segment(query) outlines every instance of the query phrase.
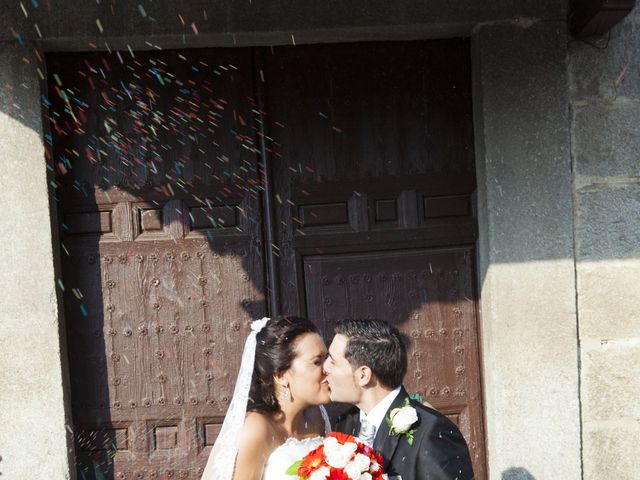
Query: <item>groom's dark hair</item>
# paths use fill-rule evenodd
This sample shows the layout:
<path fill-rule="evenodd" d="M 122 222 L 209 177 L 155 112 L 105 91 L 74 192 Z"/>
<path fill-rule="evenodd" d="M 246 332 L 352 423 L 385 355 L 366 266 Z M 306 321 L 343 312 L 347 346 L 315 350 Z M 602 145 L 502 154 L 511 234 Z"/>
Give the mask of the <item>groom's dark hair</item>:
<path fill-rule="evenodd" d="M 348 340 L 345 350 L 344 356 L 354 368 L 361 366 L 366 366 L 370 368 L 378 380 L 384 387 L 393 389 L 401 385 L 407 369 L 407 356 L 406 349 L 398 329 L 381 320 L 363 319 L 346 319 L 337 323 L 334 329 L 335 333 L 346 336 Z"/>

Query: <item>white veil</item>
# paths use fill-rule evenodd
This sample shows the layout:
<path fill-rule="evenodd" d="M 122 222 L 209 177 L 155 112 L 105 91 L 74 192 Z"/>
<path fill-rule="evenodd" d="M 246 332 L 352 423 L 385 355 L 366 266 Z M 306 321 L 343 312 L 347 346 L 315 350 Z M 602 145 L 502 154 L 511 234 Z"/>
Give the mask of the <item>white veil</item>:
<path fill-rule="evenodd" d="M 224 420 L 221 430 L 211 451 L 205 468 L 201 480 L 232 480 L 238 447 L 238 437 L 244 423 L 254 364 L 256 344 L 256 336 L 270 319 L 266 317 L 255 321 L 251 325 L 251 331 L 246 341 L 232 399 Z"/>

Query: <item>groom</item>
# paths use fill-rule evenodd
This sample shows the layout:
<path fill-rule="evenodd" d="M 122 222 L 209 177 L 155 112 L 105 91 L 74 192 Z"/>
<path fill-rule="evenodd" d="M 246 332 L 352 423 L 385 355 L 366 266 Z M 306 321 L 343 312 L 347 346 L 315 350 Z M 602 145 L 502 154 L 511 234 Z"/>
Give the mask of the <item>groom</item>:
<path fill-rule="evenodd" d="M 467 444 L 455 424 L 438 412 L 410 399 L 405 389 L 401 384 L 407 368 L 407 353 L 398 330 L 381 320 L 343 320 L 335 326 L 335 336 L 329 348 L 329 354 L 324 366 L 333 401 L 349 403 L 357 406 L 338 418 L 333 429 L 356 436 L 370 443 L 383 456 L 385 470 L 390 479 L 415 480 L 472 480 L 473 474 Z"/>

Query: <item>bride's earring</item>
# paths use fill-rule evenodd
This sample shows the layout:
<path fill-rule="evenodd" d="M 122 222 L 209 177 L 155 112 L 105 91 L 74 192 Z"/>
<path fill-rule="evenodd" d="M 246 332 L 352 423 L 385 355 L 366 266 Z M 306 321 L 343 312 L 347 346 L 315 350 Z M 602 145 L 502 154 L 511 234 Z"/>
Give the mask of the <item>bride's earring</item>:
<path fill-rule="evenodd" d="M 283 386 L 284 390 L 283 395 L 285 400 L 290 400 L 290 393 L 289 384 L 287 383 L 286 382 Z"/>

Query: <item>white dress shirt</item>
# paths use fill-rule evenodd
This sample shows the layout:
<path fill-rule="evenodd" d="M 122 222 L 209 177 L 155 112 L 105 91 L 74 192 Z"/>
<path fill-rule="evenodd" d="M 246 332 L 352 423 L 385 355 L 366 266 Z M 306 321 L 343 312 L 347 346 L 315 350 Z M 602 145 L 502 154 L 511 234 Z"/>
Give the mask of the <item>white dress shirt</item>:
<path fill-rule="evenodd" d="M 376 427 L 376 434 L 385 418 L 387 411 L 400 392 L 401 387 L 399 386 L 387 395 L 367 414 L 364 411 L 360 410 L 360 420 L 365 419 Z"/>

